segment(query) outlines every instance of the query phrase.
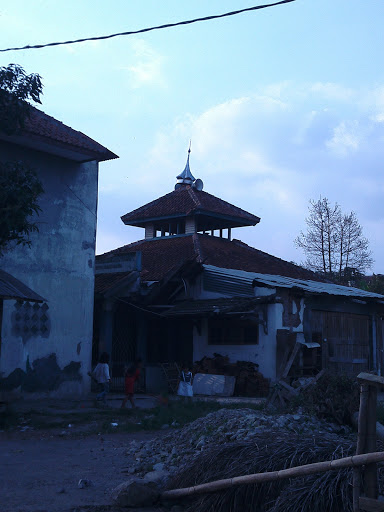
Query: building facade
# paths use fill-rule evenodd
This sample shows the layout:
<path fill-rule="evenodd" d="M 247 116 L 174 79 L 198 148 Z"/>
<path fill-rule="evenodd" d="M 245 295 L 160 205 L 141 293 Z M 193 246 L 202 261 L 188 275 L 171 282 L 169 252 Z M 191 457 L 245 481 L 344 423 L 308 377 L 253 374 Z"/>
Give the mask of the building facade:
<path fill-rule="evenodd" d="M 232 237 L 234 228 L 258 225 L 260 218 L 204 191 L 201 180 L 195 180 L 190 170 L 189 155 L 185 169 L 177 178 L 175 190 L 123 216 L 122 221 L 127 225 L 142 227 L 146 233 L 143 239 L 97 257 L 100 268 L 96 276 L 96 302 L 94 354 L 103 349 L 111 353 L 116 386 L 122 385 L 124 365 L 139 356 L 145 361 L 148 388 L 155 387 L 159 363 L 193 361 L 220 354 L 228 357 L 230 361 L 250 361 L 257 364 L 261 373 L 272 381 L 279 379 L 286 361 L 298 342 L 302 347 L 291 370 L 299 375 L 311 375 L 323 368 L 338 372 L 353 374 L 364 369 L 384 371 L 382 360 L 384 297 L 353 288 L 340 286 L 328 282 L 320 275 L 249 246 Z M 120 266 L 127 257 L 139 263 L 130 268 Z M 102 269 L 109 263 L 109 274 Z"/>
<path fill-rule="evenodd" d="M 94 283 L 94 270 L 99 162 L 117 157 L 113 153 L 85 135 L 73 129 L 34 108 L 22 132 L 11 136 L 0 134 L 0 153 L 2 162 L 21 161 L 35 169 L 45 191 L 39 199 L 41 211 L 37 219 L 39 231 L 30 234 L 31 247 L 11 246 L 0 259 L 0 268 L 21 281 L 43 298 L 44 302 L 32 302 L 28 300 L 4 300 L 1 325 L 0 390 L 4 393 L 48 393 L 53 396 L 82 395 L 90 389 L 90 382 L 87 376 L 91 363 Z"/>

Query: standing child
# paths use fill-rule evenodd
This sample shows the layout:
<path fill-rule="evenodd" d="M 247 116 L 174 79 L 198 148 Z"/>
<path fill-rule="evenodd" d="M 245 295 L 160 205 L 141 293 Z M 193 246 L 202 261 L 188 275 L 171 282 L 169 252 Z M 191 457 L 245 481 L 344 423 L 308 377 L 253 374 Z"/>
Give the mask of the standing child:
<path fill-rule="evenodd" d="M 183 397 L 192 398 L 193 396 L 193 390 L 192 386 L 193 380 L 193 376 L 187 364 L 184 364 L 180 375 L 178 387 L 177 392 L 178 395 Z"/>
<path fill-rule="evenodd" d="M 125 378 L 125 397 L 121 405 L 121 408 L 125 408 L 125 406 L 128 400 L 130 401 L 132 408 L 136 407 L 134 400 L 134 386 L 135 382 L 139 379 L 142 366 L 142 359 L 137 359 L 133 365 L 126 371 Z"/>
<path fill-rule="evenodd" d="M 98 387 L 98 393 L 95 400 L 103 402 L 106 406 L 106 396 L 109 391 L 110 380 L 109 365 L 109 357 L 108 353 L 104 352 L 100 355 L 99 362 L 91 374 L 92 377 L 97 381 Z"/>

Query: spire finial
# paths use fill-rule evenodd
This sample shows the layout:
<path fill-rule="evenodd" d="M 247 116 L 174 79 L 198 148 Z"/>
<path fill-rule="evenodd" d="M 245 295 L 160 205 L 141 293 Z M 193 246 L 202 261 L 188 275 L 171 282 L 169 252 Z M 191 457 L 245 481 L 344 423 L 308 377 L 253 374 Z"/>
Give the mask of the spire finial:
<path fill-rule="evenodd" d="M 190 141 L 186 165 L 182 173 L 177 176 L 177 183 L 175 187 L 176 188 L 177 188 L 182 185 L 190 185 L 190 186 L 194 183 L 195 179 L 190 170 L 189 162 L 191 150 L 191 139 Z"/>

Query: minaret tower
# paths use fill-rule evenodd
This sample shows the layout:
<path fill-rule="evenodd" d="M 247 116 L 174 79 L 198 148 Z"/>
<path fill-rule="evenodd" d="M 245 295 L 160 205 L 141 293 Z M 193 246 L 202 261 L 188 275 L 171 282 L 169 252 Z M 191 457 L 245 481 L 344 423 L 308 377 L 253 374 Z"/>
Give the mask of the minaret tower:
<path fill-rule="evenodd" d="M 190 170 L 190 159 L 191 147 L 189 147 L 186 165 L 184 169 L 176 178 L 175 190 L 121 217 L 124 224 L 145 228 L 145 240 L 155 240 L 161 238 L 172 238 L 176 236 L 187 236 L 196 234 L 231 239 L 231 228 L 256 225 L 260 218 L 202 190 L 204 185 L 201 179 L 195 179 Z"/>

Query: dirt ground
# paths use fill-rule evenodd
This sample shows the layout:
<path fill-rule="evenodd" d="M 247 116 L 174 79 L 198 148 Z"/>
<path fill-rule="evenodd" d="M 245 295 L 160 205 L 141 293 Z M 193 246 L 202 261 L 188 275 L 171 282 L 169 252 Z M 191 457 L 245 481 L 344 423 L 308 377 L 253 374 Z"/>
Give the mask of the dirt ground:
<path fill-rule="evenodd" d="M 159 401 L 151 395 L 136 396 L 137 410 L 120 410 L 122 396 L 117 395 L 109 397 L 107 409 L 95 408 L 91 397 L 80 401 L 21 401 L 12 404 L 6 415 L 0 416 L 0 492 L 0 512 L 115 512 L 110 497 L 112 489 L 129 478 L 129 470 L 133 462 L 132 456 L 125 453 L 132 440 L 140 441 L 155 438 L 161 443 L 162 436 L 168 432 L 173 420 L 177 420 L 179 425 L 208 413 L 223 405 L 199 399 L 193 405 L 174 400 L 168 407 L 159 406 Z M 91 480 L 91 486 L 80 489 L 78 483 L 80 479 Z M 254 405 L 260 403 L 259 399 L 248 399 Z M 233 399 L 236 404 L 240 399 Z"/>
<path fill-rule="evenodd" d="M 34 435 L 19 433 L 8 434 L 0 432 L 0 491 L 2 512 L 58 512 L 81 511 L 82 507 L 111 505 L 110 493 L 112 489 L 127 479 L 128 475 L 127 471 L 132 461 L 125 453 L 128 444 L 133 440 L 145 440 L 155 437 L 156 433 L 137 433 L 94 435 L 87 437 L 60 437 L 51 434 L 43 435 L 34 431 Z M 90 487 L 79 489 L 78 485 L 79 479 L 87 479 L 93 483 Z"/>
<path fill-rule="evenodd" d="M 69 425 L 51 428 L 27 427 L 31 423 L 25 422 L 0 432 L 0 512 L 114 512 L 110 496 L 112 489 L 129 478 L 128 469 L 133 461 L 132 457 L 126 455 L 127 446 L 134 440 L 140 441 L 157 437 L 160 443 L 165 431 L 98 433 L 94 426 L 87 432 L 87 427 L 91 422 Z M 63 424 L 67 422 L 69 417 L 73 419 L 76 411 L 83 415 L 88 413 L 92 416 L 92 408 L 86 404 L 67 404 L 54 405 L 45 402 L 41 408 L 38 404 L 18 404 L 17 413 L 28 415 L 28 410 L 37 408 L 45 421 L 59 420 Z M 77 486 L 80 479 L 91 480 L 91 486 L 81 489 Z M 151 402 L 143 400 L 141 407 L 151 408 Z M 116 401 L 109 405 L 113 411 L 121 401 Z M 48 417 L 43 417 L 46 409 Z"/>

